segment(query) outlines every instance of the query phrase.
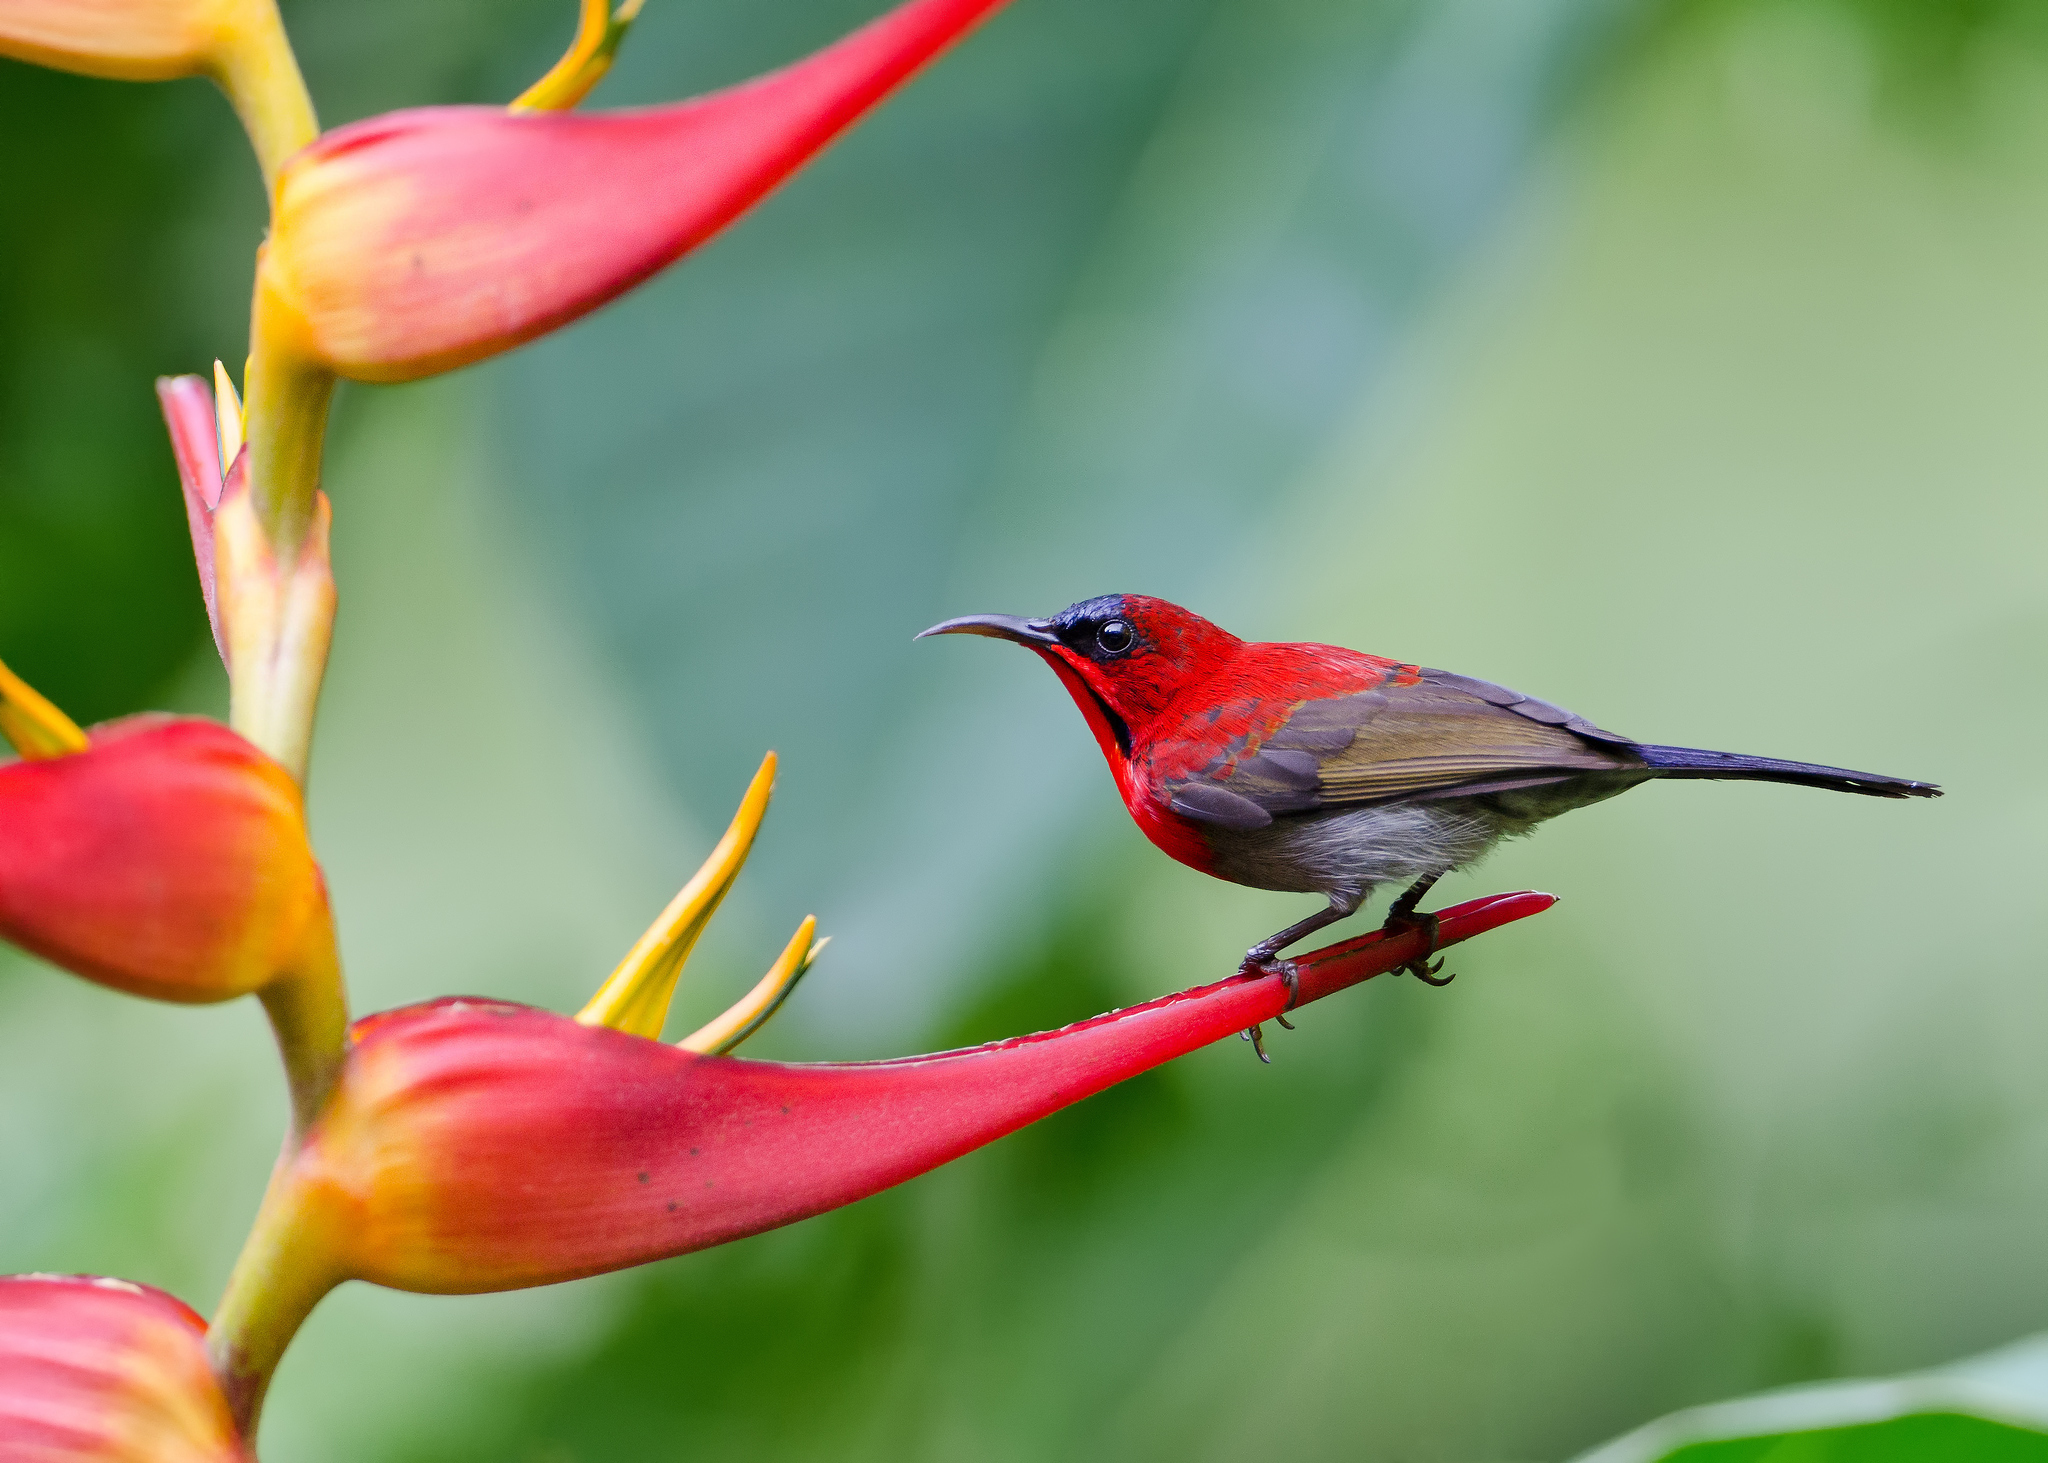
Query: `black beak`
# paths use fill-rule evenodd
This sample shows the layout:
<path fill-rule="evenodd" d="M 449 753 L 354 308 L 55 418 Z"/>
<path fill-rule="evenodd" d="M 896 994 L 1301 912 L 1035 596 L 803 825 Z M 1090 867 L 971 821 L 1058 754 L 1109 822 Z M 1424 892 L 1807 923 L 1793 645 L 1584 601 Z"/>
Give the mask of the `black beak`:
<path fill-rule="evenodd" d="M 986 614 L 962 616 L 944 621 L 920 633 L 916 638 L 945 634 L 970 634 L 1006 639 L 1029 645 L 1059 643 L 1048 620 L 1029 620 L 1014 616 Z"/>

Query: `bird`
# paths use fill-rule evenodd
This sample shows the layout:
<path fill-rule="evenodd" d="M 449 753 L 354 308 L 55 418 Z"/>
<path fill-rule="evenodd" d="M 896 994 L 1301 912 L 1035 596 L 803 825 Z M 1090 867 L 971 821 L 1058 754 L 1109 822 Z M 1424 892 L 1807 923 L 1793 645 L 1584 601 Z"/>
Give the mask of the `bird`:
<path fill-rule="evenodd" d="M 945 620 L 914 638 L 966 633 L 1014 641 L 1037 653 L 1056 672 L 1092 730 L 1132 819 L 1157 848 L 1200 872 L 1253 888 L 1324 896 L 1326 906 L 1251 946 L 1240 971 L 1279 973 L 1294 996 L 1298 971 L 1279 954 L 1303 938 L 1356 912 L 1380 884 L 1404 884 L 1385 918 L 1388 933 L 1421 929 L 1426 953 L 1403 968 L 1426 983 L 1442 985 L 1434 919 L 1417 908 L 1435 881 L 1553 816 L 1612 797 L 1650 780 L 1697 779 L 1780 782 L 1886 798 L 1941 796 L 1935 784 L 1834 767 L 1643 742 L 1600 728 L 1577 714 L 1490 682 L 1326 644 L 1247 642 L 1168 600 L 1114 593 L 1081 601 L 1046 619 L 982 613 Z"/>

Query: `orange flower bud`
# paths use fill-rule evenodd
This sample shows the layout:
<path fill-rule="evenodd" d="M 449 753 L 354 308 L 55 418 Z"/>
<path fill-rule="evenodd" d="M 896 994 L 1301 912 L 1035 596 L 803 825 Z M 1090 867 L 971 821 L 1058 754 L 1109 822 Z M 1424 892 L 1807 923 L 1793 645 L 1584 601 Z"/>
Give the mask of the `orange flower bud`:
<path fill-rule="evenodd" d="M 230 1408 L 206 1360 L 204 1320 L 177 1300 L 160 1291 L 122 1281 L 83 1276 L 21 1275 L 0 1277 L 0 1457 L 46 1463 L 255 1463 L 231 1419 Z"/>
<path fill-rule="evenodd" d="M 333 958 L 324 881 L 307 842 L 299 789 L 284 769 L 227 728 L 201 719 L 142 716 L 93 729 L 87 749 L 72 755 L 0 765 L 0 935 L 81 976 L 133 994 L 185 1003 L 214 1002 L 249 993 Z"/>

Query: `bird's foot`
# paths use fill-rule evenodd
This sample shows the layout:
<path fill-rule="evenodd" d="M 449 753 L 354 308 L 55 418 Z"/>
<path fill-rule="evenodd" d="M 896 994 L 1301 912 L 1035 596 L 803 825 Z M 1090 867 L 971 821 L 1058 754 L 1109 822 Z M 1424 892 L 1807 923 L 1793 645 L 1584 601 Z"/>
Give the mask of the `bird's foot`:
<path fill-rule="evenodd" d="M 1240 967 L 1240 974 L 1248 976 L 1279 975 L 1287 988 L 1288 998 L 1282 1009 L 1283 1013 L 1294 1008 L 1299 1002 L 1299 968 L 1291 961 L 1277 958 L 1255 946 L 1246 956 Z M 1264 1049 L 1261 1026 L 1255 1025 L 1241 1032 L 1241 1038 L 1251 1041 L 1261 1063 L 1270 1064 L 1270 1059 Z M 1275 1019 L 1285 1030 L 1295 1029 L 1284 1014 L 1276 1014 Z"/>
<path fill-rule="evenodd" d="M 1455 974 L 1439 976 L 1445 962 L 1441 957 L 1431 964 L 1427 958 L 1437 950 L 1440 926 L 1438 917 L 1434 914 L 1401 909 L 1397 905 L 1388 915 L 1382 927 L 1384 934 L 1391 937 L 1413 930 L 1423 931 L 1426 938 L 1426 947 L 1421 956 L 1396 969 L 1395 973 L 1406 973 L 1431 986 L 1440 987 L 1450 984 L 1455 978 Z"/>
<path fill-rule="evenodd" d="M 1246 976 L 1279 975 L 1288 990 L 1288 999 L 1282 1011 L 1292 1010 L 1299 1002 L 1299 968 L 1293 961 L 1277 958 L 1274 954 L 1259 947 L 1252 947 L 1241 964 L 1239 974 Z M 1280 1023 L 1289 1029 L 1294 1028 L 1281 1017 Z"/>

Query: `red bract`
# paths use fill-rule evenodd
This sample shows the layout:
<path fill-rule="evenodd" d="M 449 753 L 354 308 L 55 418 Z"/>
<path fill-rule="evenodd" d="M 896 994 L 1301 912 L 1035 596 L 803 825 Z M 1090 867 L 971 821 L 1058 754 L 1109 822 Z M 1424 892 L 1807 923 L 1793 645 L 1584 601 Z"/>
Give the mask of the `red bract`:
<path fill-rule="evenodd" d="M 37 1463 L 251 1463 L 204 1352 L 204 1321 L 183 1304 L 162 1292 L 120 1281 L 78 1276 L 29 1275 L 0 1277 L 0 1458 Z"/>
<path fill-rule="evenodd" d="M 200 377 L 190 375 L 158 379 L 156 389 L 168 429 L 181 484 L 200 585 L 216 646 L 226 656 L 219 616 L 214 543 L 214 516 L 222 496 L 224 467 L 221 461 L 214 394 Z"/>
<path fill-rule="evenodd" d="M 143 716 L 93 729 L 88 749 L 68 756 L 0 765 L 0 935 L 80 975 L 134 994 L 181 1002 L 211 1002 L 238 996 L 332 956 L 324 884 L 306 839 L 298 788 L 280 766 L 227 728 L 201 719 Z"/>
<path fill-rule="evenodd" d="M 656 272 L 730 222 L 1003 0 L 913 0 L 809 58 L 752 82 L 680 104 L 600 115 L 443 106 L 393 113 L 334 130 L 294 157 L 279 179 L 272 234 L 261 255 L 258 316 L 266 338 L 333 372 L 365 380 L 398 381 L 443 371 L 520 344 L 602 304 Z"/>
<path fill-rule="evenodd" d="M 354 1277 L 421 1292 L 502 1290 L 583 1276 L 703 1248 L 847 1204 L 937 1166 L 1121 1080 L 1279 1014 L 1287 995 L 1279 976 L 1230 979 L 1051 1032 L 945 1054 L 862 1064 L 789 1065 L 701 1055 L 517 1005 L 454 998 L 358 1021 L 342 1078 L 289 1175 L 331 1251 L 325 1262 L 335 1279 Z M 1372 933 L 1298 961 L 1304 1004 L 1422 955 L 1421 936 Z M 1441 941 L 1450 944 L 1550 907 L 1552 896 L 1527 893 L 1481 899 L 1442 912 Z"/>

